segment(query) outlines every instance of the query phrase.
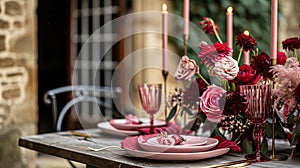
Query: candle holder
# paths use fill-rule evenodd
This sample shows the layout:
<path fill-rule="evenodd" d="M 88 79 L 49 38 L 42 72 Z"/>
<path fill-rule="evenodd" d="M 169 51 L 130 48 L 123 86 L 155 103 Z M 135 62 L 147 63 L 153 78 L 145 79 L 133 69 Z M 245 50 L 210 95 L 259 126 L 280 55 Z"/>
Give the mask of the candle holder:
<path fill-rule="evenodd" d="M 276 123 L 275 118 L 275 111 L 274 109 L 270 109 L 272 110 L 272 149 L 271 147 L 272 151 L 270 158 L 272 160 L 280 161 L 284 161 L 288 159 L 288 156 L 283 154 L 275 154 L 275 121 Z M 272 66 L 276 65 L 277 61 L 277 59 L 271 59 L 271 64 Z M 272 86 L 274 86 L 273 83 Z"/>
<path fill-rule="evenodd" d="M 188 45 L 189 35 L 185 34 L 183 35 L 184 45 L 184 54 L 187 55 Z"/>
<path fill-rule="evenodd" d="M 163 69 L 162 72 L 163 77 L 164 81 L 164 92 L 163 90 L 164 94 L 165 108 L 165 113 L 164 111 L 165 119 L 166 120 L 168 116 L 167 113 L 167 83 L 168 71 Z"/>
<path fill-rule="evenodd" d="M 273 108 L 272 113 L 272 153 L 270 158 L 271 160 L 280 161 L 284 161 L 288 159 L 288 156 L 283 154 L 275 154 L 275 112 L 273 111 L 275 111 Z"/>

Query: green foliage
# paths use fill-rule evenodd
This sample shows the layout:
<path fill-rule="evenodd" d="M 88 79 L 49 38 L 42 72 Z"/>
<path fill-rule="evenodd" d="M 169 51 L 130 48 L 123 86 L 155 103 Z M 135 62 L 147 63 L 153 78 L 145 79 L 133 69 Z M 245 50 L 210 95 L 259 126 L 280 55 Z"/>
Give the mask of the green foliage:
<path fill-rule="evenodd" d="M 166 119 L 166 123 L 168 123 L 175 115 L 177 111 L 177 108 L 178 104 L 176 104 L 171 110 L 167 118 Z"/>
<path fill-rule="evenodd" d="M 248 154 L 253 153 L 253 149 L 252 142 L 250 140 L 246 139 L 242 141 L 242 149 L 243 151 L 241 152 Z"/>
<path fill-rule="evenodd" d="M 267 154 L 268 150 L 268 143 L 266 139 L 267 138 L 263 138 L 262 142 L 261 143 L 261 153 L 263 154 Z"/>
<path fill-rule="evenodd" d="M 219 27 L 220 38 L 221 37 L 223 41 L 226 41 L 226 13 L 227 7 L 232 6 L 234 9 L 233 13 L 234 35 L 241 33 L 246 29 L 250 31 L 250 34 L 257 42 L 260 52 L 265 52 L 269 54 L 270 27 L 271 0 L 244 0 L 240 1 L 226 0 L 191 0 L 190 2 L 191 8 L 190 19 L 194 24 L 199 25 L 198 23 L 205 17 L 210 17 L 216 22 Z M 175 14 L 183 16 L 183 0 L 175 0 L 173 4 L 174 4 Z M 238 52 L 239 47 L 234 45 L 234 58 Z M 215 37 L 211 36 L 210 38 L 212 41 L 216 41 Z M 189 53 L 189 56 L 196 54 L 194 53 Z M 179 44 L 180 48 L 182 48 L 182 44 Z M 235 45 L 235 39 L 234 42 Z"/>

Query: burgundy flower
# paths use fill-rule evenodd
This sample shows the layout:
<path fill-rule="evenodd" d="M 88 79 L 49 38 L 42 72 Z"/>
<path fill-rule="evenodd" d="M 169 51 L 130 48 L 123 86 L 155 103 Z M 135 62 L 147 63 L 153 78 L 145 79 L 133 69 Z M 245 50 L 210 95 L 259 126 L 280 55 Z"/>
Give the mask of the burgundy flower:
<path fill-rule="evenodd" d="M 199 22 L 199 24 L 205 32 L 206 34 L 213 35 L 214 31 L 213 30 L 213 23 L 217 32 L 219 29 L 217 25 L 212 21 L 211 22 L 210 18 L 206 17 L 204 17 L 202 21 Z"/>
<path fill-rule="evenodd" d="M 198 88 L 200 92 L 200 96 L 201 96 L 203 92 L 207 89 L 207 84 L 200 78 L 198 78 L 196 79 Z"/>
<path fill-rule="evenodd" d="M 299 104 L 300 102 L 300 82 L 295 89 L 294 92 L 295 99 Z"/>
<path fill-rule="evenodd" d="M 247 35 L 243 33 L 242 33 L 238 35 L 237 35 L 236 39 L 237 43 L 236 45 L 240 45 L 238 46 L 243 47 L 243 50 L 246 51 L 252 51 L 254 50 L 254 46 L 257 46 L 257 44 L 253 37 L 249 35 Z"/>
<path fill-rule="evenodd" d="M 261 75 L 255 72 L 257 71 L 253 69 L 250 65 L 245 64 L 239 67 L 239 71 L 237 76 L 233 81 L 235 84 L 239 85 L 256 84 L 259 79 Z"/>
<path fill-rule="evenodd" d="M 300 39 L 297 37 L 291 37 L 293 38 L 289 38 L 283 41 L 282 42 L 283 49 L 293 50 L 295 49 L 299 49 L 300 47 Z"/>
<path fill-rule="evenodd" d="M 224 94 L 220 100 L 220 105 L 222 105 L 224 106 L 223 115 L 231 116 L 232 115 L 236 116 L 241 113 L 247 112 L 248 108 L 248 102 L 246 96 L 243 95 L 238 92 L 233 92 L 231 91 Z"/>
<path fill-rule="evenodd" d="M 202 44 L 199 46 L 201 51 L 198 54 L 198 56 L 205 65 L 210 66 L 214 66 L 215 63 L 223 58 L 231 55 L 232 51 L 232 50 L 228 45 L 227 43 L 222 44 L 218 42 L 216 42 L 216 43 L 212 45 Z"/>
<path fill-rule="evenodd" d="M 264 53 L 262 53 L 258 55 L 254 55 L 252 58 L 251 67 L 255 70 L 262 76 L 263 76 L 264 80 L 268 80 L 266 79 L 269 78 L 271 79 L 272 75 L 269 71 L 270 69 L 270 58 L 267 54 L 263 52 Z"/>
<path fill-rule="evenodd" d="M 207 88 L 207 84 L 200 78 L 195 79 L 190 85 L 188 89 L 183 92 L 183 104 L 187 106 L 188 105 L 193 105 L 198 102 L 199 102 L 200 98 L 200 97 Z"/>
<path fill-rule="evenodd" d="M 287 57 L 285 53 L 283 52 L 277 51 L 277 64 L 282 65 L 284 65 L 286 62 Z"/>

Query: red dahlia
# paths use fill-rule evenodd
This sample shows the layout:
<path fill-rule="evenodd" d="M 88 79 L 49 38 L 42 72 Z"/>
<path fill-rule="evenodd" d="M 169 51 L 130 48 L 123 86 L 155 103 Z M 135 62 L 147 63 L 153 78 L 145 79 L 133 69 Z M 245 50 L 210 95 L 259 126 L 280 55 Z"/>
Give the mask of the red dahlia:
<path fill-rule="evenodd" d="M 293 50 L 295 49 L 299 49 L 300 47 L 300 39 L 296 37 L 291 37 L 293 38 L 289 38 L 283 41 L 282 42 L 283 49 Z"/>
<path fill-rule="evenodd" d="M 264 80 L 268 80 L 266 79 L 269 78 L 271 79 L 272 75 L 269 71 L 270 69 L 270 58 L 267 54 L 263 52 L 264 53 L 262 53 L 258 55 L 254 55 L 252 58 L 251 67 L 255 70 L 262 76 L 263 76 Z"/>
<path fill-rule="evenodd" d="M 247 35 L 243 33 L 242 33 L 238 35 L 237 35 L 236 39 L 237 43 L 236 45 L 240 45 L 238 46 L 243 47 L 243 50 L 246 51 L 252 51 L 254 50 L 254 46 L 257 46 L 257 44 L 253 37 L 249 35 Z"/>
<path fill-rule="evenodd" d="M 205 65 L 210 66 L 214 66 L 215 62 L 216 62 L 224 57 L 231 55 L 232 51 L 232 50 L 228 45 L 227 43 L 223 43 L 216 42 L 216 43 L 212 45 L 202 44 L 199 46 L 201 51 L 198 54 L 198 56 Z"/>
<path fill-rule="evenodd" d="M 238 92 L 234 92 L 231 91 L 224 94 L 224 96 L 219 100 L 224 102 L 220 102 L 220 105 L 223 106 L 224 106 L 223 115 L 229 116 L 233 115 L 235 116 L 241 113 L 243 113 L 247 112 L 248 108 L 248 102 L 246 98 L 247 97 L 243 95 Z"/>
<path fill-rule="evenodd" d="M 202 21 L 199 22 L 199 24 L 205 32 L 207 34 L 213 35 L 214 32 L 213 27 L 213 23 L 217 32 L 219 29 L 217 25 L 209 18 L 208 17 L 204 17 Z"/>

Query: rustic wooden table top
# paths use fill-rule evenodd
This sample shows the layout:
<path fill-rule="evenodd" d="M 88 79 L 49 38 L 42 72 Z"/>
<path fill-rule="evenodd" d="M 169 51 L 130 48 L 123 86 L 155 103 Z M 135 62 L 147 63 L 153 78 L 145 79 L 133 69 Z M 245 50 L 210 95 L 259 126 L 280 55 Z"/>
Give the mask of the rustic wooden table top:
<path fill-rule="evenodd" d="M 130 167 L 170 167 L 174 168 L 179 167 L 204 167 L 244 159 L 242 154 L 234 153 L 229 153 L 219 157 L 195 161 L 166 161 L 150 160 L 142 158 L 133 157 L 129 155 L 123 150 L 119 148 L 110 148 L 96 152 L 89 149 L 87 147 L 98 148 L 109 146 L 120 146 L 120 143 L 124 138 L 101 133 L 101 131 L 97 129 L 84 130 L 84 132 L 92 135 L 91 139 L 73 135 L 68 132 L 63 132 L 51 133 L 21 137 L 19 140 L 19 146 L 34 150 L 40 152 L 71 160 L 83 163 L 90 167 Z M 273 161 L 257 163 L 253 163 L 248 167 L 294 167 L 300 167 L 300 158 L 295 157 L 294 159 L 290 159 L 286 161 Z"/>

